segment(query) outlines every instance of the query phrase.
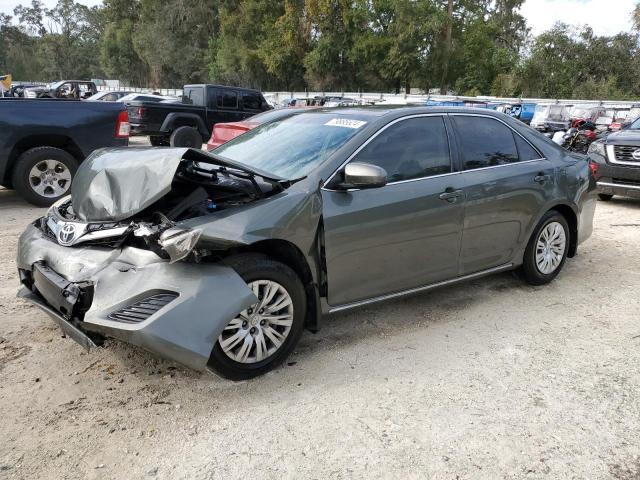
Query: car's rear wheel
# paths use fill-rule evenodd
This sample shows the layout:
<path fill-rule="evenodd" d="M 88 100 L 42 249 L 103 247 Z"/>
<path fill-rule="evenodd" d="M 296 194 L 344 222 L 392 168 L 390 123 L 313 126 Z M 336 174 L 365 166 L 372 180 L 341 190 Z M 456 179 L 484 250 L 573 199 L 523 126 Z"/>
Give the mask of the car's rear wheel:
<path fill-rule="evenodd" d="M 12 174 L 12 187 L 28 202 L 38 206 L 48 206 L 70 192 L 72 179 L 78 167 L 78 163 L 74 157 L 65 151 L 54 147 L 37 147 L 26 151 L 19 157 Z"/>
<path fill-rule="evenodd" d="M 522 269 L 523 276 L 528 283 L 535 285 L 542 285 L 551 282 L 559 273 L 563 267 L 567 257 L 570 241 L 570 231 L 565 217 L 559 212 L 553 210 L 546 213 L 536 227 L 530 239 L 524 254 Z"/>
<path fill-rule="evenodd" d="M 170 137 L 170 145 L 173 147 L 178 147 L 201 148 L 203 142 L 202 137 L 197 129 L 187 126 L 182 126 L 173 131 Z"/>
<path fill-rule="evenodd" d="M 233 380 L 243 380 L 264 374 L 282 363 L 293 350 L 303 331 L 306 312 L 306 299 L 303 285 L 294 271 L 286 265 L 261 254 L 245 254 L 231 257 L 225 260 L 225 264 L 229 265 L 242 277 L 258 298 L 258 302 L 240 313 L 228 323 L 220 335 L 213 349 L 208 366 L 223 377 Z"/>
<path fill-rule="evenodd" d="M 609 194 L 598 194 L 598 196 L 599 200 L 604 201 L 610 201 L 613 197 L 613 195 Z"/>

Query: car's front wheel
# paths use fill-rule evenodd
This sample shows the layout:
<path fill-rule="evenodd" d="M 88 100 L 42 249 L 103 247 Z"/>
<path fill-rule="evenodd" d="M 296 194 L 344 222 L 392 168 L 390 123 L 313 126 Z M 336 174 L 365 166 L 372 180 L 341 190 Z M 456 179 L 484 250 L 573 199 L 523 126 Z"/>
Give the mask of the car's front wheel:
<path fill-rule="evenodd" d="M 608 201 L 612 200 L 613 196 L 614 195 L 608 194 L 598 194 L 598 196 L 599 200 L 604 201 Z"/>
<path fill-rule="evenodd" d="M 73 177 L 78 167 L 78 163 L 72 155 L 62 149 L 46 146 L 33 148 L 21 154 L 14 168 L 12 178 L 12 186 L 20 195 L 30 203 L 39 206 L 48 206 L 69 193 Z"/>
<path fill-rule="evenodd" d="M 225 264 L 231 266 L 247 283 L 258 299 L 257 303 L 244 310 L 229 322 L 220 335 L 213 349 L 208 366 L 223 377 L 233 380 L 243 380 L 264 374 L 282 363 L 293 350 L 303 331 L 306 309 L 306 300 L 304 288 L 299 278 L 291 268 L 262 254 L 245 254 L 231 257 L 225 260 Z"/>
<path fill-rule="evenodd" d="M 522 268 L 522 272 L 526 281 L 533 285 L 542 285 L 550 282 L 558 275 L 565 263 L 569 249 L 570 237 L 570 231 L 565 217 L 559 212 L 553 210 L 546 213 L 535 228 L 525 251 Z"/>

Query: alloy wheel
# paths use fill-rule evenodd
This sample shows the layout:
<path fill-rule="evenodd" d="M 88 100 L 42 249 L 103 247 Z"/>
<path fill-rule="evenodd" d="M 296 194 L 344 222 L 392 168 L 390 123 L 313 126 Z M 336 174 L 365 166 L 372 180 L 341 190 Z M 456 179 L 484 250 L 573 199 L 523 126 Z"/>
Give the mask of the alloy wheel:
<path fill-rule="evenodd" d="M 38 161 L 31 169 L 29 173 L 29 185 L 37 194 L 43 197 L 52 198 L 59 197 L 66 193 L 70 186 L 72 177 L 70 170 L 64 163 L 51 159 Z"/>
<path fill-rule="evenodd" d="M 248 364 L 260 362 L 276 353 L 284 343 L 290 333 L 294 318 L 293 303 L 291 296 L 283 286 L 271 280 L 256 280 L 248 284 L 258 299 L 257 303 L 244 310 L 227 325 L 219 337 L 218 341 L 224 353 L 231 359 L 239 363 Z"/>
<path fill-rule="evenodd" d="M 535 259 L 537 268 L 543 275 L 548 275 L 554 272 L 561 264 L 565 254 L 566 246 L 566 234 L 563 225 L 558 222 L 550 222 L 541 230 L 536 243 L 536 250 Z"/>

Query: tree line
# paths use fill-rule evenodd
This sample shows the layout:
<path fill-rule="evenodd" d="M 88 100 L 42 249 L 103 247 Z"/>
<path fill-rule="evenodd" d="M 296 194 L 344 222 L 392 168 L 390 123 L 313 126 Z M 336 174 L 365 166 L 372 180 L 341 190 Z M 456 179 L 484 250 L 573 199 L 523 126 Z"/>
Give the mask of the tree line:
<path fill-rule="evenodd" d="M 467 95 L 491 94 L 502 96 L 627 99 L 640 97 L 639 6 L 635 8 L 633 29 L 611 37 L 595 35 L 591 28 L 560 24 L 533 38 L 525 18 L 519 12 L 524 0 L 103 0 L 103 5 L 91 8 L 71 0 L 59 0 L 54 8 L 45 8 L 40 0 L 33 0 L 30 4 L 18 6 L 13 12 L 0 13 L 0 73 L 12 73 L 15 79 L 49 81 L 61 79 L 117 78 L 131 85 L 174 88 L 187 83 L 212 82 L 271 90 L 368 91 L 401 92 L 414 88 Z"/>

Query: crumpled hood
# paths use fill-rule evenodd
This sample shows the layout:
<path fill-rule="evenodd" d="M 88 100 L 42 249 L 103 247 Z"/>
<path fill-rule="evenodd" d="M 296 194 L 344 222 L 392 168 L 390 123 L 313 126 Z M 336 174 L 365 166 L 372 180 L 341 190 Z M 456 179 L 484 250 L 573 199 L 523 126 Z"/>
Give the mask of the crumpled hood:
<path fill-rule="evenodd" d="M 96 150 L 81 164 L 74 178 L 71 189 L 73 210 L 78 218 L 85 222 L 120 221 L 138 213 L 169 193 L 173 179 L 179 164 L 188 148 L 136 148 L 126 147 L 124 148 L 111 148 Z"/>

